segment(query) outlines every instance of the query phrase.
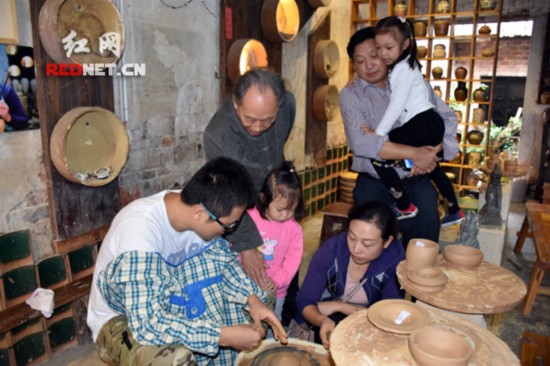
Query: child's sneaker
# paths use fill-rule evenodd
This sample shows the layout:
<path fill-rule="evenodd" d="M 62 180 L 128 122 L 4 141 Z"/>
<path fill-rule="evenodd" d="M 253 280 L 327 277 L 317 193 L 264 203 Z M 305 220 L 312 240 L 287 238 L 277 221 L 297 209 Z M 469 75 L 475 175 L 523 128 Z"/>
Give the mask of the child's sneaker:
<path fill-rule="evenodd" d="M 458 212 L 451 214 L 447 213 L 443 218 L 441 223 L 441 227 L 446 227 L 454 225 L 459 224 L 463 221 L 465 217 L 462 211 L 460 209 Z"/>
<path fill-rule="evenodd" d="M 412 218 L 416 216 L 418 212 L 418 211 L 417 207 L 413 204 L 411 203 L 409 207 L 405 210 L 400 210 L 395 203 L 392 207 L 392 208 L 396 216 L 397 220 L 402 220 Z"/>

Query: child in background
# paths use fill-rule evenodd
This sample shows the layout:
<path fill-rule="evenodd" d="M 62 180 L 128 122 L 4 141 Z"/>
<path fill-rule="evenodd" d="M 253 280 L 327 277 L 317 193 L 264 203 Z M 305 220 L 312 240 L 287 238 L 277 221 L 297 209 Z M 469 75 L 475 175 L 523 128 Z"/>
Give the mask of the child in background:
<path fill-rule="evenodd" d="M 442 142 L 444 133 L 444 123 L 442 118 L 435 110 L 429 99 L 429 91 L 424 78 L 421 73 L 421 66 L 416 56 L 417 52 L 416 42 L 410 25 L 404 18 L 396 17 L 386 17 L 378 22 L 375 28 L 377 52 L 382 61 L 389 67 L 389 85 L 391 89 L 391 99 L 387 109 L 380 123 L 374 132 L 363 129 L 365 133 L 375 133 L 380 136 L 388 135 L 389 140 L 393 142 L 416 147 L 425 146 L 437 146 Z M 373 165 L 382 182 L 397 201 L 393 208 L 398 220 L 415 217 L 419 211 L 407 196 L 397 173 L 394 169 L 396 161 L 373 161 Z M 438 164 L 429 176 L 447 202 L 448 212 L 442 220 L 442 226 L 445 227 L 462 222 L 464 217 L 457 200 L 451 181 Z"/>
<path fill-rule="evenodd" d="M 303 252 L 303 231 L 297 221 L 302 218 L 304 211 L 301 182 L 292 163 L 284 162 L 282 166 L 271 171 L 266 178 L 263 184 L 256 207 L 247 211 L 255 223 L 263 239 L 263 244 L 259 249 L 263 254 L 267 265 L 266 274 L 269 280 L 267 290 L 274 293 L 276 297 L 275 313 L 280 319 L 288 287 L 299 268 Z"/>

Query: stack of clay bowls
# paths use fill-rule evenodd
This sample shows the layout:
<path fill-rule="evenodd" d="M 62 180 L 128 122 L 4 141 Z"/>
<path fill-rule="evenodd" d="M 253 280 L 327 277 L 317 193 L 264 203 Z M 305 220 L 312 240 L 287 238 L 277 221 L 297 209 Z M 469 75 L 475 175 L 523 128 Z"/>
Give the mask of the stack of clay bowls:
<path fill-rule="evenodd" d="M 340 174 L 339 193 L 341 202 L 349 203 L 353 204 L 353 191 L 355 187 L 357 176 L 358 174 L 354 172 L 344 172 Z"/>
<path fill-rule="evenodd" d="M 425 292 L 433 292 L 440 291 L 448 281 L 448 278 L 442 270 L 435 266 L 439 252 L 439 244 L 431 240 L 418 238 L 409 240 L 406 252 L 406 260 L 405 265 L 407 269 L 407 276 L 410 281 L 414 283 L 417 288 Z"/>
<path fill-rule="evenodd" d="M 436 326 L 426 326 L 411 333 L 409 340 L 409 349 L 416 362 L 421 365 L 434 366 L 444 365 L 459 366 L 466 366 L 473 353 L 472 340 L 468 341 L 465 337 L 449 328 L 445 328 Z"/>
<path fill-rule="evenodd" d="M 443 256 L 447 261 L 450 266 L 462 269 L 475 270 L 480 265 L 483 260 L 483 252 L 479 249 L 463 245 L 447 245 L 444 250 Z"/>

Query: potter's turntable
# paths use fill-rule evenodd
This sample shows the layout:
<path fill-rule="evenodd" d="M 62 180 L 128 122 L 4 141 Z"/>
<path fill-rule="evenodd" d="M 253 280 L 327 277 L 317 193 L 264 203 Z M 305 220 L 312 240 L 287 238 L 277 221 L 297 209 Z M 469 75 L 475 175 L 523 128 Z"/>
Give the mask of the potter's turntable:
<path fill-rule="evenodd" d="M 267 339 L 262 342 L 259 347 L 252 351 L 239 353 L 234 366 L 273 366 L 277 365 L 286 366 L 330 366 L 334 365 L 327 350 L 321 345 L 294 338 L 288 338 L 288 345 L 283 345 L 272 339 Z"/>

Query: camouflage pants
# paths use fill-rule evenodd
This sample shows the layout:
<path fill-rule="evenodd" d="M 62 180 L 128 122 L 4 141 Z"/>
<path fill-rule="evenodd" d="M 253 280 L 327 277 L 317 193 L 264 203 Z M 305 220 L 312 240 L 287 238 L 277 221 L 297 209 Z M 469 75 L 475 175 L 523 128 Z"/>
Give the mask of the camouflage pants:
<path fill-rule="evenodd" d="M 95 347 L 101 360 L 111 365 L 132 366 L 158 366 L 162 365 L 181 366 L 196 366 L 197 364 L 192 352 L 182 345 L 168 345 L 162 346 L 140 345 L 134 338 L 131 331 L 128 326 L 128 322 L 126 316 L 118 316 L 111 319 L 102 327 L 95 344 Z"/>

